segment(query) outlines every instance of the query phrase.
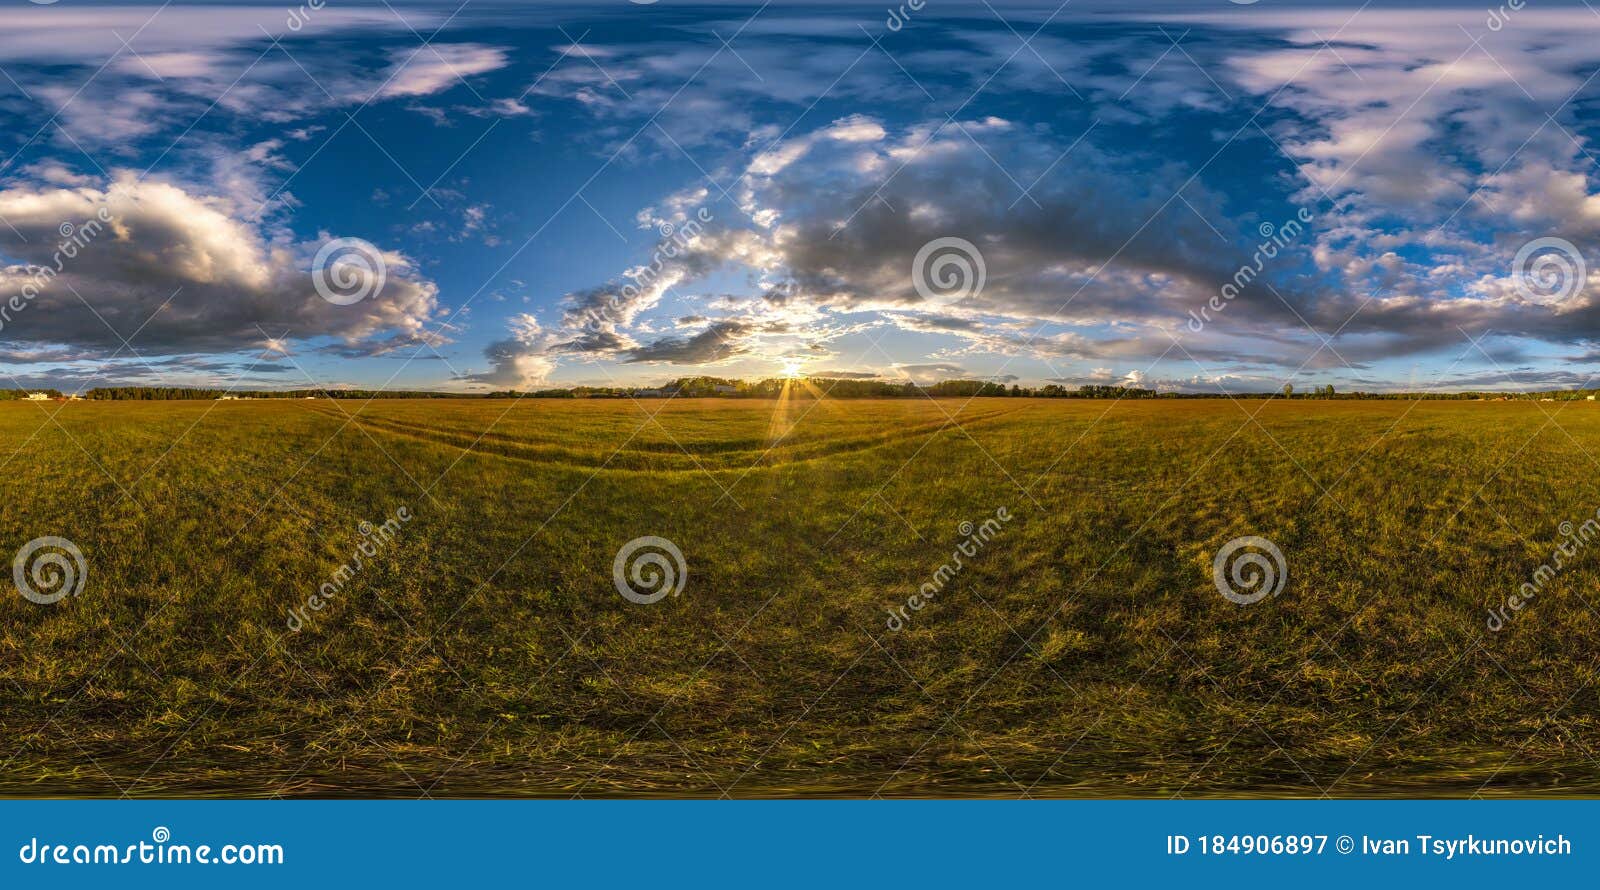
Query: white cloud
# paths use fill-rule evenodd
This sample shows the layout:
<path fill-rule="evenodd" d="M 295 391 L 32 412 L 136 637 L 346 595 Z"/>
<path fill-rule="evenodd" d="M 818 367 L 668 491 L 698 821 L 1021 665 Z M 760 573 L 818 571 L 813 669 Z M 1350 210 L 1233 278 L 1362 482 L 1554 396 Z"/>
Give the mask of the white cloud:
<path fill-rule="evenodd" d="M 386 83 L 379 88 L 378 97 L 385 98 L 429 95 L 455 87 L 465 78 L 499 69 L 508 63 L 507 51 L 501 48 L 469 44 L 434 44 L 422 49 L 401 49 L 394 52 Z"/>

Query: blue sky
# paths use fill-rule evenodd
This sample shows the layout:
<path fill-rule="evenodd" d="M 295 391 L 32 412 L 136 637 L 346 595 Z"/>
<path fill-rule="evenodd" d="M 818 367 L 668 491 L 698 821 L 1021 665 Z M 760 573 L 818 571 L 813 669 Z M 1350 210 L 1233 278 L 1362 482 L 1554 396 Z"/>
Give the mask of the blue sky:
<path fill-rule="evenodd" d="M 1600 12 L 1582 3 L 1506 8 L 1256 2 L 1014 4 L 946 2 L 898 5 L 483 2 L 201 6 L 5 1 L 0 14 L 0 377 L 17 386 L 190 385 L 250 388 L 316 385 L 467 390 L 654 383 L 696 372 L 750 378 L 797 372 L 925 381 L 956 377 L 1234 392 L 1334 384 L 1344 390 L 1572 387 L 1600 372 L 1600 190 L 1595 181 Z"/>

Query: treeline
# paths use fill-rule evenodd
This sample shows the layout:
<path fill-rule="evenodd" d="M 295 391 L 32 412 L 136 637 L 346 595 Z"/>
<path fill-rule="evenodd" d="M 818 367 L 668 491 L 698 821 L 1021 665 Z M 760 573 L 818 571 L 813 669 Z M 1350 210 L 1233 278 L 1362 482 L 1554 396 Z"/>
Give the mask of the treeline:
<path fill-rule="evenodd" d="M 490 398 L 626 398 L 659 397 L 697 398 L 708 397 L 768 399 L 780 397 L 787 389 L 791 397 L 806 398 L 821 395 L 831 398 L 996 397 L 1141 399 L 1146 398 L 1222 398 L 1222 393 L 1203 394 L 1162 393 L 1154 390 L 1106 385 L 1089 385 L 1069 388 L 1055 383 L 1037 388 L 977 380 L 955 379 L 922 386 L 910 381 L 816 377 L 794 378 L 770 378 L 753 381 L 701 376 L 680 378 L 657 388 L 629 387 L 576 387 L 525 392 L 501 391 L 488 394 Z"/>
<path fill-rule="evenodd" d="M 774 399 L 785 394 L 795 398 L 829 397 L 837 399 L 935 397 L 1007 397 L 1128 400 L 1153 399 L 1260 399 L 1267 398 L 1343 400 L 1570 401 L 1600 397 L 1600 389 L 1514 393 L 1476 391 L 1449 393 L 1396 393 L 1338 392 L 1329 384 L 1298 392 L 1290 385 L 1280 391 L 1248 393 L 1179 392 L 1100 384 L 1069 386 L 1054 383 L 1038 387 L 966 379 L 946 380 L 925 386 L 908 381 L 871 380 L 819 377 L 766 379 L 750 381 L 705 376 L 683 377 L 658 387 L 576 387 L 526 391 L 506 390 L 483 394 L 430 391 L 400 391 L 357 389 L 303 389 L 278 391 L 159 387 L 101 387 L 80 394 L 86 400 L 135 401 L 328 398 L 364 401 L 370 399 L 509 398 L 621 399 L 628 398 L 731 398 Z M 63 399 L 58 389 L 0 389 L 0 401 L 23 399 L 33 393 Z"/>
<path fill-rule="evenodd" d="M 817 377 L 775 378 L 751 381 L 710 377 L 684 377 L 658 387 L 577 387 L 526 391 L 500 391 L 488 394 L 490 398 L 625 398 L 660 397 L 696 398 L 709 397 L 770 399 L 780 396 L 787 387 L 792 397 L 807 398 L 821 394 L 831 398 L 998 397 L 1135 400 L 1142 399 L 1262 399 L 1277 398 L 1307 400 L 1585 400 L 1592 395 L 1600 395 L 1600 390 L 1549 391 L 1521 393 L 1475 391 L 1451 393 L 1415 392 L 1373 393 L 1360 391 L 1338 392 L 1333 384 L 1317 385 L 1303 392 L 1286 385 L 1282 390 L 1244 393 L 1216 391 L 1180 392 L 1101 384 L 1070 386 L 1053 383 L 1038 387 L 965 379 L 944 380 L 928 385 L 904 382 Z"/>
<path fill-rule="evenodd" d="M 829 378 L 774 378 L 752 381 L 704 376 L 679 378 L 659 387 L 594 387 L 584 386 L 526 392 L 514 391 L 499 391 L 488 394 L 489 398 L 619 398 L 662 397 L 696 398 L 709 397 L 766 399 L 779 398 L 787 387 L 793 395 L 802 396 L 811 395 L 806 384 L 832 398 L 889 398 L 921 395 L 927 391 L 910 382 Z"/>
<path fill-rule="evenodd" d="M 323 398 L 361 400 L 379 399 L 462 398 L 460 394 L 425 391 L 404 391 L 341 389 L 311 389 L 276 391 L 234 391 L 198 388 L 150 387 L 109 387 L 91 389 L 82 394 L 83 399 L 120 401 L 213 400 L 222 398 L 245 399 L 288 399 Z M 54 389 L 41 392 L 54 393 Z"/>

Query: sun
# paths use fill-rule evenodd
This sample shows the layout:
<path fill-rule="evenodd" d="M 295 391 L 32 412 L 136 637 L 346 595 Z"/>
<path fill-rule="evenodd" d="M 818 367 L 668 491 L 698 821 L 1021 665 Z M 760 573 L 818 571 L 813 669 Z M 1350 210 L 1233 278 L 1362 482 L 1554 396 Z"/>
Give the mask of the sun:
<path fill-rule="evenodd" d="M 786 359 L 782 361 L 781 367 L 784 378 L 793 379 L 799 377 L 803 364 L 800 360 L 792 359 Z"/>

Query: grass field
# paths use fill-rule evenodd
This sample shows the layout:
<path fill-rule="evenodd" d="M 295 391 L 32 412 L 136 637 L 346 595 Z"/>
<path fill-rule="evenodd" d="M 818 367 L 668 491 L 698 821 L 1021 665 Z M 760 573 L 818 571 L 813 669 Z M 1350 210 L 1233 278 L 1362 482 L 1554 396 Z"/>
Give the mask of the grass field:
<path fill-rule="evenodd" d="M 1496 634 L 1485 618 L 1552 556 L 1564 520 L 1581 524 L 1600 504 L 1600 408 L 1586 403 L 977 401 L 319 401 L 0 404 L 0 543 L 6 557 L 40 535 L 67 537 L 83 551 L 87 579 L 79 594 L 42 606 L 4 589 L 0 630 L 0 795 L 33 795 L 1072 796 L 1600 794 L 1596 553 L 1579 552 Z M 1224 600 L 1213 583 L 1212 558 L 1224 543 L 1248 534 L 1273 540 L 1288 565 L 1282 593 L 1247 606 Z M 611 571 L 620 547 L 644 535 L 673 541 L 687 565 L 682 592 L 645 605 L 621 597 Z M 898 632 L 887 617 L 950 561 L 964 530 L 1004 508 L 1011 517 Z M 404 507 L 409 517 L 351 567 L 365 521 L 379 527 Z M 338 593 L 319 611 L 304 606 L 332 578 Z"/>

